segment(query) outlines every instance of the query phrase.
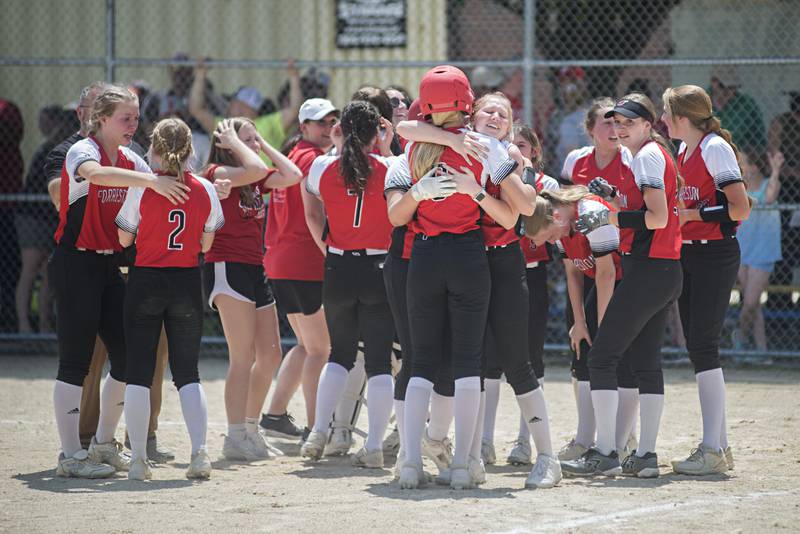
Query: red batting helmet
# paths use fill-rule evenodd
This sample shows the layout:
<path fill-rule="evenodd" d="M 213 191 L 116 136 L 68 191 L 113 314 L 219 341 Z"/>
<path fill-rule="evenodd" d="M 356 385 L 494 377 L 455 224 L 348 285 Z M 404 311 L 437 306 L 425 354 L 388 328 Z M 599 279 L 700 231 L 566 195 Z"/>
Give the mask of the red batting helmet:
<path fill-rule="evenodd" d="M 458 68 L 447 65 L 442 65 L 429 70 L 423 77 L 420 83 L 419 90 L 420 113 L 424 115 L 441 112 L 456 111 L 471 113 L 474 99 L 474 95 L 467 76 Z"/>

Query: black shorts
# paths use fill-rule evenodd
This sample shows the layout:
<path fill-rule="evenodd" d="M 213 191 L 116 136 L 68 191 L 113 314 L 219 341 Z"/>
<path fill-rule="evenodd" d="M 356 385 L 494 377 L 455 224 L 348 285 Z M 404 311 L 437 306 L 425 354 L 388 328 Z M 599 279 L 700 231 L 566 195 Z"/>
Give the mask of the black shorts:
<path fill-rule="evenodd" d="M 305 315 L 311 315 L 317 312 L 322 306 L 322 287 L 323 285 L 321 281 L 304 281 L 279 279 L 281 280 L 272 279 L 270 282 L 281 313 L 290 314 L 301 313 Z"/>
<path fill-rule="evenodd" d="M 214 299 L 217 295 L 223 294 L 238 300 L 255 304 L 256 310 L 275 304 L 275 299 L 264 274 L 262 266 L 232 262 L 215 262 L 205 264 L 203 274 L 204 291 L 210 308 L 216 310 L 213 303 Z"/>

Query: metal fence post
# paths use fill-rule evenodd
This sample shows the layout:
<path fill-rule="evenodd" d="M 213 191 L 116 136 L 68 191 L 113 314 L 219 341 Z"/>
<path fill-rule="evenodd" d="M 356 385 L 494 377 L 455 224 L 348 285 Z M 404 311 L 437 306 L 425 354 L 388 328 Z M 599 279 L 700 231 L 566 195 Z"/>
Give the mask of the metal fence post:
<path fill-rule="evenodd" d="M 529 125 L 533 125 L 533 81 L 534 71 L 533 66 L 535 42 L 535 0 L 525 0 L 524 6 L 523 19 L 524 50 L 523 55 L 523 81 L 524 92 L 523 96 L 524 122 Z"/>
<path fill-rule="evenodd" d="M 115 46 L 116 42 L 115 27 L 115 0 L 106 0 L 106 53 L 105 57 L 106 81 L 112 84 L 115 80 Z"/>

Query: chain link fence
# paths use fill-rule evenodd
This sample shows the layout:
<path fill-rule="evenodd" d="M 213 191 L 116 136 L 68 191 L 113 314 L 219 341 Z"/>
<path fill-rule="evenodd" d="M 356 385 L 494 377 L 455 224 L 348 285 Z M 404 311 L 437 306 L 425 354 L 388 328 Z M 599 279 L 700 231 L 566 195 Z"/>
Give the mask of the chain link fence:
<path fill-rule="evenodd" d="M 747 266 L 733 292 L 723 335 L 725 353 L 759 362 L 800 356 L 800 70 L 800 13 L 794 0 L 383 0 L 174 0 L 167 3 L 156 0 L 0 0 L 3 14 L 0 25 L 0 161 L 3 169 L 0 191 L 0 351 L 19 353 L 55 352 L 54 313 L 47 285 L 46 264 L 58 215 L 48 197 L 43 162 L 48 150 L 78 129 L 75 110 L 80 89 L 96 79 L 128 84 L 140 94 L 142 120 L 137 140 L 146 147 L 148 129 L 162 116 L 179 115 L 192 125 L 200 162 L 209 147 L 208 135 L 189 110 L 188 95 L 202 58 L 205 75 L 204 106 L 217 117 L 236 110 L 231 103 L 241 96 L 263 117 L 288 106 L 288 57 L 299 68 L 304 96 L 326 96 L 341 107 L 361 85 L 407 87 L 411 99 L 426 68 L 446 62 L 458 65 L 470 75 L 476 92 L 501 90 L 513 101 L 515 118 L 532 125 L 543 142 L 546 172 L 557 177 L 567 151 L 590 143 L 581 126 L 589 101 L 598 96 L 619 97 L 632 90 L 647 93 L 660 109 L 662 92 L 666 87 L 690 83 L 709 89 L 716 112 L 746 157 L 743 167 L 756 205 L 741 238 Z M 562 317 L 567 300 L 563 271 L 557 260 L 550 268 L 551 304 L 547 347 L 564 351 L 566 338 Z M 209 314 L 206 323 L 206 349 L 225 351 L 218 316 Z M 664 340 L 669 352 L 680 357 L 683 341 L 676 311 Z M 776 198 L 764 198 L 770 178 L 781 185 Z M 288 340 L 293 335 L 284 320 L 281 329 Z"/>

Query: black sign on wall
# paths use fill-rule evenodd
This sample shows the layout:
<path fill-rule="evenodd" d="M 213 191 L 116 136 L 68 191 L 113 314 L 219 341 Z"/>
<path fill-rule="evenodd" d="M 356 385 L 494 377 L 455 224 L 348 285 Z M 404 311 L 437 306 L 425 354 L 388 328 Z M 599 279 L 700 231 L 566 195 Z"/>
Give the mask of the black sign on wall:
<path fill-rule="evenodd" d="M 406 29 L 406 0 L 336 0 L 337 25 L 336 44 L 338 48 L 366 48 L 405 47 L 407 38 Z"/>

